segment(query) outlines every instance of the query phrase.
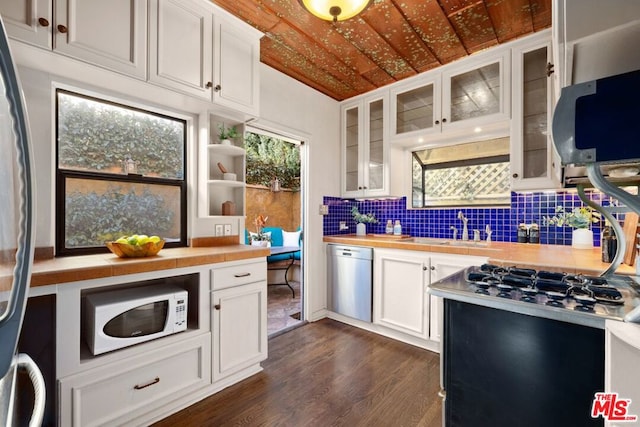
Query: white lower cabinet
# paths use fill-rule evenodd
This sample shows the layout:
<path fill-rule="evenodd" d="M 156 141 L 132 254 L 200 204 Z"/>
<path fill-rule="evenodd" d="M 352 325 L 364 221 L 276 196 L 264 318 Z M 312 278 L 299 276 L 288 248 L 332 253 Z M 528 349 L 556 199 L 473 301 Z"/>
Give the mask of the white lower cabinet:
<path fill-rule="evenodd" d="M 126 363 L 118 362 L 78 374 L 59 379 L 60 426 L 82 426 L 123 425 L 136 418 L 142 417 L 146 414 L 153 418 L 154 412 L 173 401 L 194 391 L 207 386 L 211 383 L 211 371 L 210 334 L 206 333 L 142 355 L 128 359 Z"/>
<path fill-rule="evenodd" d="M 440 341 L 442 322 L 442 299 L 428 294 L 428 287 L 435 282 L 469 266 L 480 265 L 488 260 L 484 257 L 446 254 L 436 254 L 425 252 L 375 248 L 374 253 L 374 295 L 373 322 L 378 325 L 426 340 Z"/>
<path fill-rule="evenodd" d="M 448 276 L 457 272 L 466 267 L 480 265 L 487 262 L 487 258 L 481 257 L 444 254 L 430 255 L 430 278 L 429 285 Z M 429 295 L 430 303 L 429 336 L 430 340 L 439 342 L 442 330 L 443 306 L 442 298 L 431 295 Z"/>
<path fill-rule="evenodd" d="M 258 364 L 267 358 L 267 299 L 266 262 L 248 263 L 213 271 L 212 314 L 211 318 L 213 339 L 212 347 L 213 351 L 213 383 L 217 381 Z"/>
<path fill-rule="evenodd" d="M 420 338 L 427 339 L 429 331 L 428 326 L 428 297 L 426 293 L 428 281 L 428 254 L 398 250 L 374 249 L 374 300 L 373 323 Z"/>

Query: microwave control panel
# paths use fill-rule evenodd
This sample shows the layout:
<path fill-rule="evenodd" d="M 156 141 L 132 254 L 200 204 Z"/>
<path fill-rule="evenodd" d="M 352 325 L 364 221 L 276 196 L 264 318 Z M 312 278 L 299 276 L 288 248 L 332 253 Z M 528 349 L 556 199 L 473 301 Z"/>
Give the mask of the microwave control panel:
<path fill-rule="evenodd" d="M 182 297 L 182 296 L 176 299 L 175 310 L 175 321 L 174 323 L 176 331 L 181 330 L 187 330 L 187 296 Z"/>

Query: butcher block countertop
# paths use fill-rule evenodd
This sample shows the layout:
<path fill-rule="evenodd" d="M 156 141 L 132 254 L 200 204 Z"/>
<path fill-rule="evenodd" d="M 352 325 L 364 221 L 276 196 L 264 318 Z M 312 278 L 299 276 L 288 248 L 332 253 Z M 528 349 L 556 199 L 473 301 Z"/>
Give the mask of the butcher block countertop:
<path fill-rule="evenodd" d="M 476 246 L 470 241 L 464 245 L 438 244 L 440 240 L 444 242 L 451 242 L 445 239 L 425 239 L 437 244 L 420 243 L 414 242 L 410 236 L 395 236 L 376 235 L 358 236 L 352 234 L 327 236 L 322 239 L 327 243 L 419 251 L 488 257 L 490 263 L 503 266 L 515 266 L 540 270 L 599 275 L 607 269 L 610 264 L 601 262 L 601 250 L 599 246 L 592 249 L 574 249 L 570 246 L 514 243 L 504 242 L 482 242 Z M 617 273 L 635 275 L 636 269 L 624 264 L 618 268 Z"/>
<path fill-rule="evenodd" d="M 93 279 L 162 270 L 195 266 L 269 256 L 270 252 L 267 248 L 236 244 L 213 247 L 200 247 L 166 248 L 160 251 L 156 256 L 140 258 L 119 258 L 111 253 L 105 254 L 64 257 L 35 261 L 32 268 L 31 287 L 41 286 Z"/>

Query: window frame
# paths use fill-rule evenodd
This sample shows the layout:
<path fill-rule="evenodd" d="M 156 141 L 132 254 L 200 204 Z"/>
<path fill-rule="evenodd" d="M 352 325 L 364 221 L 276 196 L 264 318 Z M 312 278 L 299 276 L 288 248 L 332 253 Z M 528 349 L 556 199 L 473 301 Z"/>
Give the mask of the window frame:
<path fill-rule="evenodd" d="M 188 121 L 185 119 L 110 100 L 58 87 L 54 89 L 55 132 L 55 168 L 56 172 L 55 187 L 55 248 L 56 256 L 66 256 L 110 253 L 106 245 L 90 247 L 67 248 L 65 244 L 66 227 L 66 179 L 81 179 L 96 180 L 104 182 L 118 182 L 134 184 L 151 184 L 172 187 L 178 187 L 180 191 L 180 240 L 172 242 L 167 241 L 163 247 L 187 247 L 188 187 L 187 183 L 188 171 L 187 156 L 188 138 Z M 59 93 L 63 93 L 82 98 L 175 121 L 181 122 L 183 126 L 183 149 L 182 154 L 183 174 L 182 179 L 177 179 L 146 176 L 137 174 L 122 174 L 82 171 L 60 168 L 59 163 L 59 104 L 58 97 Z"/>

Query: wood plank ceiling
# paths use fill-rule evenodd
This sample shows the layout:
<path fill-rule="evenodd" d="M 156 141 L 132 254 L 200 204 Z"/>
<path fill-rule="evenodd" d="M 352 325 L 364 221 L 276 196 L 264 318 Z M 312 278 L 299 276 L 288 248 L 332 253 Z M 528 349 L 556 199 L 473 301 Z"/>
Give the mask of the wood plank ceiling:
<path fill-rule="evenodd" d="M 482 50 L 546 28 L 551 27 L 551 0 L 374 0 L 362 14 L 350 20 L 334 23 L 321 20 L 308 13 L 296 0 L 210 0 L 266 34 L 261 40 L 260 55 L 262 62 L 294 78 L 339 101 L 367 92 L 462 58 Z"/>

